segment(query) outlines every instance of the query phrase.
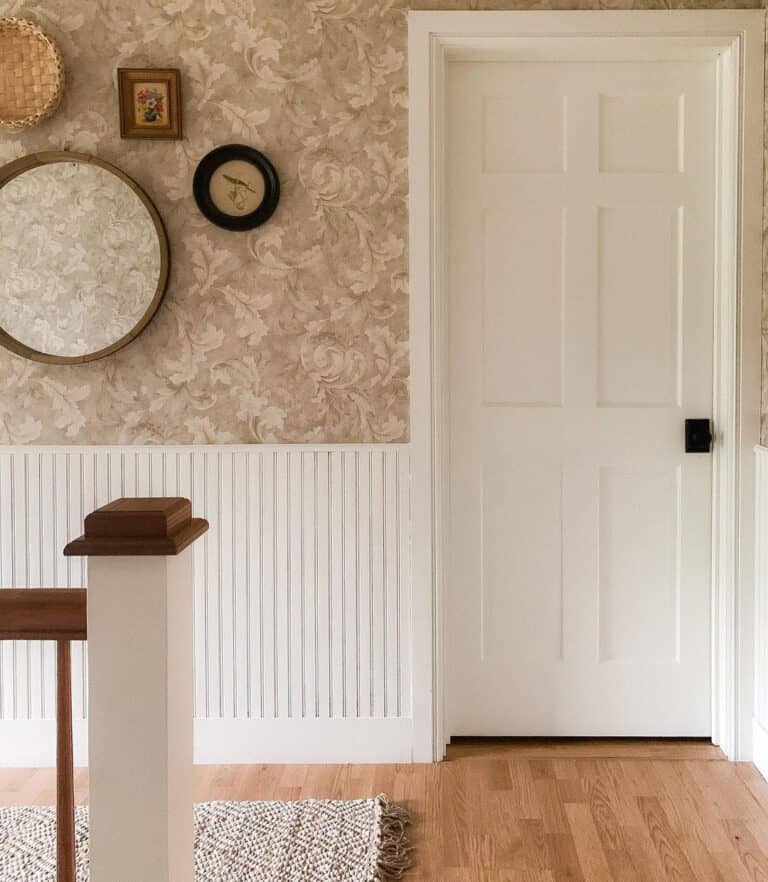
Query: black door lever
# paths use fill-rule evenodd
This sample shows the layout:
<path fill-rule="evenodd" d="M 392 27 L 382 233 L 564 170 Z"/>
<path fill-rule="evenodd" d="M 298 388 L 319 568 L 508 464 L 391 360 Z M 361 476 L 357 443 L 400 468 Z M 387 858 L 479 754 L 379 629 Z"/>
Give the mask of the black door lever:
<path fill-rule="evenodd" d="M 685 419 L 685 453 L 710 453 L 712 448 L 713 435 L 712 434 L 711 421 L 708 419 Z"/>

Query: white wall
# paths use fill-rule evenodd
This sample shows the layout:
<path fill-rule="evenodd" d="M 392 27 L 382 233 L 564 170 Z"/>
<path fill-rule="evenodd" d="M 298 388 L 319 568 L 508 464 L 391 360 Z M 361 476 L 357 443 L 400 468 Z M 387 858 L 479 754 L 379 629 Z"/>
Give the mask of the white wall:
<path fill-rule="evenodd" d="M 122 495 L 178 495 L 191 497 L 195 515 L 208 518 L 212 529 L 195 546 L 195 652 L 196 762 L 408 761 L 411 757 L 411 682 L 410 457 L 408 445 L 143 447 L 25 447 L 0 449 L 0 587 L 58 587 L 87 585 L 84 559 L 62 557 L 65 542 L 81 533 L 83 517 L 99 505 Z M 55 658 L 52 644 L 9 642 L 0 644 L 0 765 L 36 765 L 53 762 Z M 85 645 L 73 646 L 77 760 L 85 760 L 86 676 Z"/>

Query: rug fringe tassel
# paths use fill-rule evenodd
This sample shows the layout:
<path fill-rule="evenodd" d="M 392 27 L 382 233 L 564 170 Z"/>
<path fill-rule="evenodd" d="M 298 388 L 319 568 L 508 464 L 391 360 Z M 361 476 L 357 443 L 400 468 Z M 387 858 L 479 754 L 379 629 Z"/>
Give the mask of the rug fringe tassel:
<path fill-rule="evenodd" d="M 405 828 L 411 819 L 407 810 L 390 802 L 386 795 L 380 794 L 377 798 L 379 829 L 377 844 L 378 849 L 375 873 L 372 882 L 390 882 L 390 880 L 400 880 L 412 864 L 409 855 L 413 848 L 405 834 Z"/>

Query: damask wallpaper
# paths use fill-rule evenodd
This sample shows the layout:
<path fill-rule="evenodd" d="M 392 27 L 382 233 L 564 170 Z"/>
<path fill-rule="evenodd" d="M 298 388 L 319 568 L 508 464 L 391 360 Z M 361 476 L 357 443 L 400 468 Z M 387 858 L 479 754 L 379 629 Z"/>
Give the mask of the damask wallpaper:
<path fill-rule="evenodd" d="M 110 358 L 80 366 L 43 366 L 0 351 L 0 443 L 398 442 L 408 438 L 408 391 L 406 7 L 402 0 L 13 0 L 0 0 L 0 14 L 33 18 L 60 44 L 68 80 L 62 108 L 52 119 L 22 134 L 0 134 L 0 163 L 33 151 L 63 148 L 93 153 L 121 167 L 144 187 L 163 215 L 172 245 L 172 268 L 167 296 L 154 321 L 139 339 Z M 263 149 L 279 169 L 284 197 L 270 224 L 246 234 L 218 230 L 200 215 L 192 197 L 192 176 L 198 160 L 215 146 L 233 141 Z M 119 139 L 116 69 L 120 67 L 179 67 L 182 72 L 185 140 L 144 142 Z"/>
<path fill-rule="evenodd" d="M 69 77 L 63 107 L 54 118 L 23 134 L 0 136 L 0 163 L 35 150 L 62 148 L 96 153 L 134 176 L 156 202 L 167 224 L 173 247 L 173 268 L 167 298 L 156 319 L 135 343 L 104 361 L 69 367 L 42 366 L 0 351 L 0 443 L 60 443 L 393 442 L 408 439 L 407 116 L 407 0 L 0 0 L 0 14 L 34 18 L 60 43 Z M 190 192 L 195 163 L 216 144 L 242 141 L 265 151 L 280 170 L 284 197 L 271 224 L 247 234 L 228 233 L 211 226 L 199 215 Z M 176 142 L 121 141 L 118 134 L 116 72 L 118 66 L 179 67 L 182 71 L 185 141 Z M 659 0 L 414 0 L 413 9 L 634 8 L 761 6 L 761 2 L 663 2 Z"/>

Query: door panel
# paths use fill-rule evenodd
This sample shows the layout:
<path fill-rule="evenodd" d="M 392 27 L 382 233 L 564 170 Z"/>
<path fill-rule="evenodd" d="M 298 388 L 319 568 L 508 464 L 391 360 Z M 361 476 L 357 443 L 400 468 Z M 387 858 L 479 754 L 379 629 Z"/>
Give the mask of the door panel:
<path fill-rule="evenodd" d="M 678 406 L 680 402 L 680 319 L 682 299 L 681 236 L 683 220 L 682 210 L 666 205 L 627 205 L 598 208 L 598 405 L 625 407 L 639 406 L 660 407 Z M 626 334 L 626 327 L 632 327 L 631 337 Z"/>
<path fill-rule="evenodd" d="M 627 472 L 608 467 L 600 470 L 599 541 L 599 661 L 652 659 L 676 662 L 679 656 L 679 623 L 678 619 L 680 544 L 680 468 L 676 467 L 665 471 L 639 468 Z"/>
<path fill-rule="evenodd" d="M 538 652 L 552 658 L 561 654 L 562 554 L 562 471 L 556 466 L 537 465 L 532 468 L 513 468 L 505 461 L 489 461 L 483 476 L 483 548 L 482 563 L 484 591 L 480 599 L 482 610 L 481 657 L 486 662 L 498 658 L 503 665 L 513 656 L 517 665 Z M 509 622 L 512 618 L 521 632 L 538 635 L 534 646 L 527 644 L 509 645 Z M 519 586 L 521 591 L 513 593 L 506 589 L 510 581 Z M 515 541 L 510 544 L 509 539 L 513 534 Z"/>
<path fill-rule="evenodd" d="M 560 405 L 562 400 L 562 336 L 563 332 L 561 212 L 552 206 L 533 206 L 529 210 L 509 208 L 503 212 L 488 212 L 483 216 L 485 256 L 482 315 L 490 318 L 483 325 L 483 390 L 485 403 Z M 528 286 L 510 286 L 509 280 L 522 277 L 528 280 Z M 531 288 L 537 292 L 534 300 L 528 295 Z"/>
<path fill-rule="evenodd" d="M 709 667 L 711 459 L 683 453 L 684 418 L 710 416 L 712 403 L 714 159 L 714 67 L 710 62 L 544 63 L 455 61 L 448 65 L 446 89 L 447 269 L 449 344 L 449 536 L 446 611 L 446 718 L 450 735 L 709 735 Z"/>
<path fill-rule="evenodd" d="M 683 139 L 684 105 L 682 93 L 654 91 L 650 94 L 599 94 L 599 171 L 604 172 L 683 172 L 685 144 Z"/>

